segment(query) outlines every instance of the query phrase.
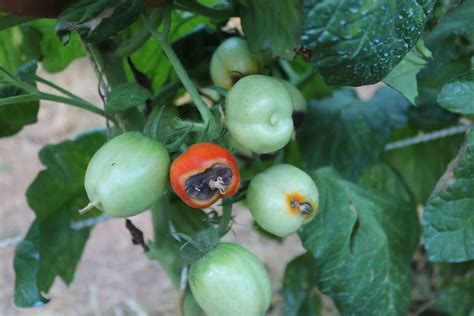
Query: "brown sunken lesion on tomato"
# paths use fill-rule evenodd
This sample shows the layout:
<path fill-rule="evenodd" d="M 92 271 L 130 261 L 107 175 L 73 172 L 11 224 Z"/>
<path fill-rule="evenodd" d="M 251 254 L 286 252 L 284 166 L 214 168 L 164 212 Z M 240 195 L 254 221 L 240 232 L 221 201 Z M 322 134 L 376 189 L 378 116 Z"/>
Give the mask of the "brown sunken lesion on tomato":
<path fill-rule="evenodd" d="M 314 208 L 312 205 L 305 200 L 304 196 L 297 192 L 294 192 L 286 194 L 286 199 L 289 213 L 293 215 L 298 215 L 309 216 L 313 214 Z"/>
<path fill-rule="evenodd" d="M 224 164 L 216 163 L 201 173 L 192 176 L 187 179 L 185 183 L 186 193 L 190 198 L 199 201 L 208 201 L 220 194 L 224 194 L 231 183 L 234 175 L 232 169 Z"/>

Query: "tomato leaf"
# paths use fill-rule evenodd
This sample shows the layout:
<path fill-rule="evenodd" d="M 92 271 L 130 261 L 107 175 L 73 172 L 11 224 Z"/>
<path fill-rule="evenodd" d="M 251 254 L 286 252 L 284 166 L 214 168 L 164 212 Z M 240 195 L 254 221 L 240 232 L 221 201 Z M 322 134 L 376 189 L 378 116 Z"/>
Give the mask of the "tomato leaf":
<path fill-rule="evenodd" d="M 304 31 L 301 38 L 305 46 L 312 50 L 312 62 L 315 70 L 320 71 L 327 83 L 337 85 L 361 85 L 375 83 L 382 79 L 397 65 L 416 43 L 420 37 L 434 4 L 433 0 L 414 1 L 416 0 L 402 1 L 383 0 L 379 1 L 369 1 L 303 0 Z"/>
<path fill-rule="evenodd" d="M 309 170 L 328 165 L 334 165 L 341 174 L 350 179 L 356 179 L 363 173 L 364 169 L 377 161 L 393 129 L 403 126 L 406 121 L 407 110 L 409 105 L 406 99 L 393 89 L 385 88 L 377 91 L 372 99 L 366 102 L 359 99 L 353 90 L 342 90 L 335 92 L 333 96 L 319 101 L 314 100 L 309 102 L 309 107 L 303 125 L 297 133 L 297 139 L 303 157 Z"/>
<path fill-rule="evenodd" d="M 56 145 L 49 145 L 43 148 L 40 153 L 40 159 L 47 169 L 40 172 L 28 189 L 26 195 L 28 203 L 37 216 L 28 234 L 18 246 L 16 251 L 15 264 L 16 281 L 15 286 L 15 303 L 21 307 L 34 307 L 38 302 L 47 303 L 41 297 L 41 293 L 47 293 L 58 275 L 67 285 L 72 281 L 76 267 L 90 233 L 91 227 L 73 229 L 72 224 L 83 218 L 76 211 L 88 203 L 88 199 L 83 184 L 84 176 L 89 160 L 99 147 L 104 144 L 105 138 L 102 132 L 93 132 L 81 136 L 73 141 L 65 141 Z M 87 217 L 94 216 L 92 211 Z"/>
<path fill-rule="evenodd" d="M 55 29 L 58 36 L 63 44 L 68 43 L 71 31 L 77 31 L 84 40 L 95 43 L 103 41 L 130 25 L 139 17 L 144 8 L 142 0 L 125 0 L 121 1 L 105 0 L 80 0 L 72 3 L 59 15 Z"/>
<path fill-rule="evenodd" d="M 37 97 L 26 94 L 22 89 L 11 85 L 0 85 L 0 137 L 4 137 L 13 135 L 20 131 L 25 125 L 32 124 L 37 122 L 37 116 L 39 108 L 39 101 Z M 32 75 L 35 74 L 37 67 L 36 61 L 30 61 L 22 66 L 15 72 L 14 76 L 21 80 L 32 83 Z"/>
<path fill-rule="evenodd" d="M 290 59 L 294 58 L 295 50 L 299 43 L 298 35 L 300 26 L 299 2 L 295 0 L 275 0 L 271 1 L 251 0 L 243 1 L 239 11 L 242 21 L 242 27 L 251 50 L 255 52 L 262 51 L 269 51 L 275 56 Z"/>
<path fill-rule="evenodd" d="M 456 78 L 450 82 L 444 85 L 441 91 L 438 96 L 438 102 L 441 106 L 450 111 L 461 114 L 468 115 L 474 114 L 474 70 L 472 70 L 468 73 L 463 75 Z"/>
<path fill-rule="evenodd" d="M 419 71 L 427 65 L 427 61 L 418 54 L 417 53 L 416 49 L 413 49 L 405 56 L 399 64 L 394 67 L 387 77 L 384 78 L 383 82 L 400 92 L 404 96 L 413 104 L 416 105 L 415 100 L 418 95 L 418 86 L 416 77 Z"/>
<path fill-rule="evenodd" d="M 43 305 L 49 301 L 41 295 L 41 289 L 37 281 L 40 262 L 39 243 L 39 227 L 37 221 L 34 221 L 25 237 L 18 245 L 15 252 L 14 267 L 16 276 L 15 283 L 15 305 L 19 307 L 37 307 Z"/>
<path fill-rule="evenodd" d="M 434 307 L 438 310 L 448 315 L 471 315 L 474 311 L 474 304 L 472 298 L 474 295 L 474 278 L 470 276 L 470 278 L 458 280 L 452 284 L 441 289 L 437 295 Z"/>
<path fill-rule="evenodd" d="M 283 282 L 283 294 L 284 298 L 283 309 L 283 314 L 287 316 L 317 315 L 321 315 L 321 299 L 317 291 L 316 284 L 316 272 L 314 268 L 314 259 L 308 252 L 292 260 L 286 267 Z M 312 306 L 315 308 L 308 308 Z"/>
<path fill-rule="evenodd" d="M 361 177 L 358 179 L 357 183 L 363 187 L 375 189 L 381 192 L 387 193 L 400 199 L 408 202 L 412 202 L 412 196 L 411 196 L 407 186 L 402 180 L 395 170 L 386 163 L 382 162 L 378 162 L 378 163 L 365 170 Z"/>
<path fill-rule="evenodd" d="M 107 95 L 107 102 L 105 108 L 106 112 L 113 113 L 124 111 L 128 109 L 144 105 L 145 101 L 151 98 L 151 93 L 147 89 L 136 83 L 127 83 L 121 84 L 113 88 L 111 92 Z"/>
<path fill-rule="evenodd" d="M 299 234 L 304 246 L 313 256 L 318 288 L 323 293 L 332 297 L 342 315 L 354 314 L 367 315 L 404 315 L 410 302 L 411 275 L 410 260 L 418 244 L 419 234 L 418 218 L 414 206 L 390 195 L 373 190 L 366 189 L 343 179 L 332 170 L 325 168 L 314 172 L 313 176 L 320 190 L 320 201 L 319 212 L 313 221 L 300 229 Z"/>
<path fill-rule="evenodd" d="M 430 260 L 437 262 L 461 262 L 474 259 L 474 172 L 474 132 L 470 132 L 467 137 L 465 146 L 461 154 L 452 174 L 445 175 L 445 179 L 448 185 L 429 202 L 424 211 L 423 220 L 423 227 L 425 246 Z"/>
<path fill-rule="evenodd" d="M 450 161 L 455 157 L 462 143 L 462 136 L 452 136 L 448 138 L 438 139 L 430 142 L 422 143 L 386 152 L 383 155 L 383 159 L 399 174 L 406 184 L 414 198 L 416 203 L 424 205 L 431 194 L 440 177 L 441 177 Z M 396 132 L 400 138 L 407 138 L 417 136 L 418 130 L 407 128 Z"/>
<path fill-rule="evenodd" d="M 130 56 L 135 66 L 148 77 L 152 79 L 152 86 L 155 90 L 160 87 L 170 79 L 176 78 L 174 73 L 168 60 L 163 53 L 161 48 L 156 39 L 150 38 L 140 49 Z M 188 72 L 195 73 L 194 68 L 200 69 L 203 68 L 208 76 L 208 63 L 204 57 L 200 62 L 194 61 L 194 57 L 189 56 L 189 46 L 178 40 L 187 35 L 193 30 L 201 29 L 202 25 L 209 24 L 209 19 L 201 16 L 192 15 L 192 14 L 173 11 L 172 16 L 172 21 L 170 33 L 170 41 L 174 43 L 175 41 L 179 42 L 177 46 L 173 45 L 177 55 L 180 59 L 184 59 Z M 128 37 L 131 37 L 143 28 L 143 22 L 139 19 L 128 31 Z M 193 55 L 203 56 L 202 53 L 207 52 L 210 60 L 210 57 L 216 45 L 212 45 Z M 200 36 L 201 33 L 196 32 L 195 35 Z"/>

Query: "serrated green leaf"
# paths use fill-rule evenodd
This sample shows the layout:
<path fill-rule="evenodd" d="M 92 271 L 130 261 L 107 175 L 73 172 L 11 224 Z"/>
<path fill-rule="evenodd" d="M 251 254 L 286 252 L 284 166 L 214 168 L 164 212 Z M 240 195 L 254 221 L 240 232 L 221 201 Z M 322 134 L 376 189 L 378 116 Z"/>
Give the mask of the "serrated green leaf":
<path fill-rule="evenodd" d="M 359 0 L 342 1 L 332 0 L 303 0 L 304 31 L 301 37 L 304 45 L 313 51 L 312 61 L 314 69 L 321 72 L 327 83 L 337 85 L 350 85 L 354 86 L 375 83 L 381 80 L 395 67 L 417 42 L 420 37 L 434 4 L 433 0 L 418 1 L 414 0 L 383 0 L 379 1 Z"/>
<path fill-rule="evenodd" d="M 283 314 L 286 316 L 315 316 L 321 314 L 321 298 L 317 291 L 316 286 L 317 279 L 314 267 L 315 263 L 313 258 L 308 252 L 292 260 L 286 267 L 283 282 L 283 289 L 282 289 L 284 298 L 283 309 Z"/>
<path fill-rule="evenodd" d="M 412 205 L 392 196 L 373 190 L 369 190 L 342 179 L 333 170 L 325 168 L 312 174 L 320 190 L 320 201 L 319 212 L 314 220 L 300 229 L 299 234 L 304 246 L 314 257 L 318 287 L 321 292 L 332 297 L 342 315 L 404 315 L 410 302 L 411 275 L 410 260 L 419 240 L 419 227 L 416 211 Z"/>
<path fill-rule="evenodd" d="M 339 172 L 349 179 L 357 179 L 367 167 L 376 162 L 382 151 L 386 142 L 389 138 L 393 129 L 403 126 L 406 121 L 406 114 L 409 104 L 407 100 L 397 92 L 390 88 L 384 88 L 377 91 L 372 99 L 366 102 L 359 99 L 354 91 L 348 89 L 336 92 L 333 96 L 319 101 L 314 100 L 309 102 L 309 106 L 303 124 L 296 134 L 302 155 L 309 169 L 330 165 L 334 165 Z"/>
<path fill-rule="evenodd" d="M 300 25 L 299 3 L 295 0 L 275 0 L 271 1 L 253 0 L 247 0 L 242 6 L 239 11 L 242 21 L 242 27 L 251 50 L 255 52 L 264 51 L 269 51 L 274 56 L 290 59 L 294 58 L 295 50 L 299 43 L 298 37 Z"/>
<path fill-rule="evenodd" d="M 444 85 L 442 89 L 437 98 L 439 104 L 446 109 L 452 112 L 461 114 L 468 115 L 474 114 L 474 70 L 471 70 L 470 72 L 461 76 L 456 78 L 450 82 Z"/>
<path fill-rule="evenodd" d="M 426 60 L 421 57 L 416 53 L 416 48 L 408 53 L 400 63 L 394 67 L 387 77 L 382 81 L 385 83 L 400 92 L 404 96 L 413 104 L 416 105 L 415 100 L 418 95 L 418 86 L 416 77 L 419 71 L 426 66 L 427 63 Z"/>
<path fill-rule="evenodd" d="M 20 243 L 18 247 L 28 245 L 36 252 L 35 260 L 22 260 L 22 249 L 18 248 L 15 262 L 22 263 L 15 266 L 16 277 L 15 300 L 23 306 L 33 306 L 37 304 L 40 292 L 44 293 L 48 292 L 57 275 L 67 284 L 71 283 L 77 265 L 92 228 L 73 229 L 71 223 L 94 215 L 95 211 L 84 217 L 80 216 L 77 211 L 88 203 L 88 199 L 83 184 L 86 169 L 91 156 L 105 143 L 105 135 L 101 132 L 92 132 L 82 135 L 73 141 L 65 141 L 56 145 L 49 145 L 43 148 L 40 153 L 40 159 L 47 169 L 40 172 L 28 189 L 26 195 L 28 203 L 36 215 L 36 219 L 31 229 L 36 235 L 28 235 L 24 242 Z"/>
<path fill-rule="evenodd" d="M 416 203 L 424 205 L 431 194 L 436 184 L 448 165 L 450 161 L 454 158 L 462 143 L 462 136 L 453 136 L 439 139 L 429 142 L 422 143 L 386 152 L 383 154 L 383 158 L 401 177 L 408 187 L 411 193 L 414 197 Z M 398 131 L 399 138 L 407 138 L 416 136 L 419 131 L 408 128 Z"/>
<path fill-rule="evenodd" d="M 449 180 L 449 185 L 429 202 L 424 211 L 423 220 L 423 227 L 425 246 L 430 260 L 437 262 L 461 262 L 474 259 L 474 132 L 470 132 L 467 137 L 465 147 L 462 152 L 452 174 L 445 180 Z"/>
<path fill-rule="evenodd" d="M 145 101 L 151 98 L 151 93 L 146 89 L 142 86 L 136 83 L 131 82 L 129 83 L 125 83 L 114 87 L 107 97 L 107 102 L 105 108 L 106 112 L 113 113 L 124 111 L 128 109 L 144 105 Z"/>

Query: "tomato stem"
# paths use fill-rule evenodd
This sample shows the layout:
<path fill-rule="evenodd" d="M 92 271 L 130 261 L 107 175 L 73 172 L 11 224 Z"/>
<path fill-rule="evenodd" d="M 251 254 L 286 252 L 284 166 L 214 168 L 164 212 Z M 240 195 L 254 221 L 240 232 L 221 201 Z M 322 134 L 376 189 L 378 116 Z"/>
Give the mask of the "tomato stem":
<path fill-rule="evenodd" d="M 167 56 L 175 71 L 187 92 L 189 93 L 200 114 L 205 125 L 210 127 L 210 131 L 213 132 L 215 128 L 215 123 L 212 114 L 199 93 L 173 49 L 168 39 L 168 34 L 171 22 L 170 9 L 166 7 L 163 23 L 164 30 L 159 34 L 150 24 L 147 17 L 143 16 L 144 22 L 152 36 L 157 40 L 166 56 Z"/>
<path fill-rule="evenodd" d="M 232 218 L 232 205 L 233 205 L 231 201 L 227 199 L 224 199 L 222 203 L 223 208 L 223 212 L 218 228 L 218 232 L 220 237 L 224 236 L 228 231 L 230 227 L 230 225 Z"/>
<path fill-rule="evenodd" d="M 96 207 L 98 203 L 94 202 L 89 202 L 86 206 L 78 211 L 80 215 L 84 215 L 85 214 Z"/>

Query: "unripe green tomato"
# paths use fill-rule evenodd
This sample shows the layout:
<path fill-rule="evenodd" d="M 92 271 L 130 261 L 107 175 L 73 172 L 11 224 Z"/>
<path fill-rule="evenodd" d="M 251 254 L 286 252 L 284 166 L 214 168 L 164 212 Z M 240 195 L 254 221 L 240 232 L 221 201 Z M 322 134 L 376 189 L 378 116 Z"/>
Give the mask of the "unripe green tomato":
<path fill-rule="evenodd" d="M 89 163 L 85 177 L 85 188 L 91 204 L 113 217 L 127 217 L 139 214 L 150 207 L 162 196 L 167 186 L 170 161 L 169 154 L 160 143 L 137 132 L 128 132 L 114 138 L 101 147 L 94 155 Z"/>
<path fill-rule="evenodd" d="M 285 85 L 289 92 L 292 100 L 293 106 L 293 111 L 296 112 L 305 112 L 307 108 L 307 104 L 306 100 L 301 92 L 291 83 L 285 80 L 281 80 L 281 82 Z"/>
<path fill-rule="evenodd" d="M 251 52 L 247 42 L 245 39 L 238 37 L 231 37 L 220 44 L 214 53 L 211 60 L 210 67 L 210 73 L 213 83 L 218 86 L 228 89 L 232 87 L 237 80 L 244 76 L 251 74 L 255 74 L 260 72 L 260 63 L 258 57 Z"/>
<path fill-rule="evenodd" d="M 189 284 L 194 297 L 202 309 L 210 316 L 262 316 L 270 306 L 272 293 L 270 280 L 267 272 L 261 261 L 252 253 L 241 246 L 233 243 L 222 243 L 191 265 L 189 276 Z"/>
<path fill-rule="evenodd" d="M 273 234 L 281 237 L 285 237 L 294 233 L 303 225 L 307 223 L 313 219 L 317 212 L 319 200 L 319 194 L 316 185 L 309 175 L 296 167 L 286 164 L 281 164 L 269 168 L 252 179 L 246 195 L 247 204 L 256 222 L 264 229 Z"/>
<path fill-rule="evenodd" d="M 290 94 L 288 90 L 280 80 L 270 77 L 262 75 L 250 75 L 239 80 L 234 87 L 230 89 L 226 97 L 225 108 L 226 123 L 230 133 L 237 142 L 244 147 L 254 152 L 261 154 L 275 151 L 285 146 L 290 140 L 293 130 L 292 112 L 293 108 L 293 102 Z"/>

